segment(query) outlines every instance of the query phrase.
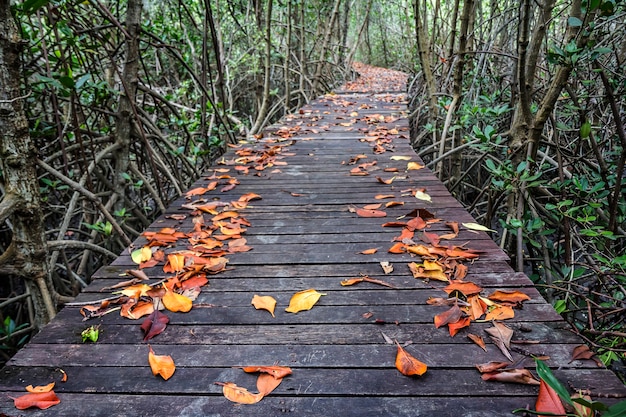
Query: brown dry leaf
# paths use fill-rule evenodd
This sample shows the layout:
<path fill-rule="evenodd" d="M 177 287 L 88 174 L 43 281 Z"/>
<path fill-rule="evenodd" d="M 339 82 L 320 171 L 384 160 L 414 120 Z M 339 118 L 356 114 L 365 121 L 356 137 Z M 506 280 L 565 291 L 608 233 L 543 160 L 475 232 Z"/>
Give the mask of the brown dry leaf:
<path fill-rule="evenodd" d="M 513 334 L 513 330 L 503 324 L 499 322 L 493 322 L 493 327 L 484 330 L 490 335 L 493 342 L 511 362 L 513 360 L 509 350 L 510 348 L 510 342 Z"/>
<path fill-rule="evenodd" d="M 375 210 L 379 209 L 382 205 L 382 203 L 374 203 L 376 204 L 371 204 L 363 206 L 363 209 L 368 210 Z"/>
<path fill-rule="evenodd" d="M 53 382 L 49 384 L 44 386 L 37 386 L 29 385 L 25 388 L 27 392 L 34 393 L 43 393 L 51 391 L 52 391 L 53 387 L 54 389 L 55 383 Z"/>
<path fill-rule="evenodd" d="M 395 176 L 391 178 L 386 180 L 380 177 L 381 176 L 376 176 L 377 181 L 380 183 L 388 185 L 392 184 L 396 177 Z"/>
<path fill-rule="evenodd" d="M 148 359 L 153 375 L 160 375 L 164 380 L 168 380 L 174 373 L 176 368 L 173 359 L 168 355 L 156 355 L 151 347 L 149 347 L 150 350 Z"/>
<path fill-rule="evenodd" d="M 510 370 L 505 370 L 493 372 L 484 373 L 481 377 L 484 381 L 494 381 L 512 383 L 517 383 L 529 385 L 538 385 L 541 383 L 526 369 L 512 369 Z"/>
<path fill-rule="evenodd" d="M 144 338 L 143 341 L 145 342 L 149 340 L 163 332 L 167 326 L 169 322 L 169 318 L 158 310 L 154 310 L 142 323 L 140 326 L 144 334 Z"/>
<path fill-rule="evenodd" d="M 363 282 L 368 282 L 392 288 L 394 288 L 394 286 L 393 285 L 381 280 L 373 279 L 367 276 L 362 276 L 364 277 L 346 279 L 341 281 L 341 285 L 344 286 L 349 286 L 357 284 Z"/>
<path fill-rule="evenodd" d="M 467 337 L 480 347 L 486 352 L 487 352 L 486 346 L 484 341 L 482 337 L 478 335 L 472 334 L 468 334 Z"/>
<path fill-rule="evenodd" d="M 250 393 L 247 389 L 237 386 L 235 383 L 231 382 L 222 383 L 216 382 L 216 384 L 223 386 L 223 393 L 226 398 L 231 401 L 236 403 L 243 404 L 254 404 L 259 402 L 263 397 L 262 393 L 254 394 Z"/>
<path fill-rule="evenodd" d="M 302 291 L 298 292 L 291 297 L 290 303 L 288 307 L 285 311 L 287 312 L 296 313 L 303 311 L 309 310 L 316 304 L 320 297 L 327 294 L 320 293 L 313 289 L 309 289 Z"/>
<path fill-rule="evenodd" d="M 14 406 L 18 409 L 22 410 L 27 409 L 33 407 L 41 409 L 46 409 L 51 407 L 60 403 L 60 400 L 53 391 L 46 392 L 28 393 L 16 398 L 11 397 L 14 401 Z"/>
<path fill-rule="evenodd" d="M 593 360 L 597 365 L 599 367 L 604 367 L 603 362 L 597 357 L 593 351 L 591 351 L 587 345 L 580 345 L 575 347 L 572 353 L 572 358 L 569 363 L 573 362 L 574 360 L 589 359 Z"/>
<path fill-rule="evenodd" d="M 374 199 L 378 200 L 382 199 L 386 199 L 395 198 L 395 195 L 393 194 L 379 194 L 374 197 Z"/>
<path fill-rule="evenodd" d="M 399 343 L 396 340 L 397 348 L 397 353 L 395 363 L 396 368 L 404 375 L 409 376 L 415 375 L 420 376 L 424 374 L 427 370 L 427 365 L 421 362 L 408 353 L 405 349 L 401 347 Z"/>
<path fill-rule="evenodd" d="M 500 362 L 492 361 L 490 362 L 481 364 L 477 364 L 475 365 L 479 372 L 484 373 L 493 372 L 509 366 L 513 364 L 510 362 Z"/>
<path fill-rule="evenodd" d="M 486 297 L 493 301 L 500 302 L 505 302 L 516 303 L 526 301 L 532 299 L 528 295 L 519 291 L 501 290 L 496 290 L 491 294 Z"/>
<path fill-rule="evenodd" d="M 266 310 L 275 318 L 274 311 L 277 303 L 276 299 L 270 296 L 259 296 L 255 294 L 252 299 L 251 303 L 257 310 L 261 309 Z"/>
<path fill-rule="evenodd" d="M 175 312 L 187 312 L 191 310 L 193 304 L 191 299 L 187 297 L 172 291 L 166 291 L 162 298 L 163 305 L 170 311 Z"/>
<path fill-rule="evenodd" d="M 434 317 L 434 323 L 436 328 L 446 325 L 450 323 L 455 323 L 461 319 L 462 313 L 461 309 L 459 307 L 457 303 L 449 309 L 439 314 Z"/>
<path fill-rule="evenodd" d="M 391 262 L 385 261 L 381 261 L 380 264 L 385 274 L 389 274 L 389 273 L 393 272 L 393 265 L 389 263 Z"/>
<path fill-rule="evenodd" d="M 359 217 L 370 218 L 386 217 L 387 213 L 383 211 L 379 210 L 369 210 L 361 208 L 358 208 L 354 210 Z"/>

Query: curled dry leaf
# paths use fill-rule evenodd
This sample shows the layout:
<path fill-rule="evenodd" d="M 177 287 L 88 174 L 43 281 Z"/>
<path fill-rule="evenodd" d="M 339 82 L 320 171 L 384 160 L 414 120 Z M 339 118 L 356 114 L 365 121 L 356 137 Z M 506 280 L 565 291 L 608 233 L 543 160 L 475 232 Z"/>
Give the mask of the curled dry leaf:
<path fill-rule="evenodd" d="M 489 328 L 484 331 L 489 334 L 493 342 L 511 362 L 513 360 L 509 350 L 510 348 L 510 342 L 513 334 L 513 330 L 501 323 L 497 322 L 493 322 L 494 327 Z"/>
<path fill-rule="evenodd" d="M 410 376 L 416 375 L 419 376 L 423 375 L 427 370 L 427 365 L 421 362 L 408 353 L 404 348 L 403 349 L 397 341 L 397 353 L 395 363 L 396 367 L 403 375 Z"/>
<path fill-rule="evenodd" d="M 529 385 L 540 385 L 539 381 L 526 369 L 513 369 L 509 370 L 505 370 L 485 373 L 480 377 L 485 381 L 494 381 L 512 383 L 517 383 Z"/>
<path fill-rule="evenodd" d="M 393 265 L 389 263 L 391 262 L 385 261 L 381 261 L 380 264 L 385 274 L 389 274 L 389 273 L 393 272 Z"/>
<path fill-rule="evenodd" d="M 13 398 L 15 407 L 20 410 L 28 409 L 32 407 L 42 409 L 46 409 L 51 407 L 60 403 L 60 400 L 52 390 L 47 392 L 36 392 L 34 393 L 30 392 L 19 397 Z"/>
<path fill-rule="evenodd" d="M 151 347 L 149 347 L 149 355 L 148 359 L 153 375 L 160 375 L 164 380 L 168 380 L 174 373 L 176 368 L 173 359 L 168 355 L 156 355 Z"/>
<path fill-rule="evenodd" d="M 292 369 L 288 367 L 284 366 L 273 365 L 271 366 L 249 366 L 241 367 L 242 370 L 247 373 L 252 373 L 259 372 L 263 374 L 267 374 L 272 376 L 272 377 L 277 379 L 281 379 L 292 374 Z"/>
<path fill-rule="evenodd" d="M 479 372 L 484 373 L 493 372 L 509 366 L 513 364 L 510 362 L 500 362 L 492 361 L 490 362 L 481 364 L 477 364 L 475 365 Z"/>
<path fill-rule="evenodd" d="M 144 338 L 143 341 L 145 342 L 156 336 L 164 331 L 167 326 L 169 322 L 169 318 L 158 310 L 154 310 L 141 324 L 141 328 L 144 334 Z"/>
<path fill-rule="evenodd" d="M 53 387 L 54 389 L 55 383 L 53 382 L 49 384 L 44 386 L 37 386 L 29 385 L 25 388 L 27 392 L 34 393 L 43 393 L 51 391 L 52 391 Z"/>
<path fill-rule="evenodd" d="M 468 317 L 462 317 L 461 319 L 454 323 L 448 323 L 449 332 L 451 337 L 455 336 L 458 332 L 461 329 L 469 326 L 472 320 Z"/>
<path fill-rule="evenodd" d="M 217 385 L 222 385 L 223 389 L 223 393 L 226 398 L 231 401 L 236 403 L 243 404 L 254 404 L 260 401 L 263 397 L 262 393 L 254 394 L 250 393 L 247 389 L 237 386 L 234 382 L 228 382 L 224 383 L 216 382 Z"/>
<path fill-rule="evenodd" d="M 268 311 L 275 318 L 274 311 L 277 303 L 276 299 L 270 296 L 259 296 L 255 294 L 252 299 L 251 303 L 257 310 L 262 309 Z"/>
<path fill-rule="evenodd" d="M 282 378 L 276 378 L 268 374 L 262 373 L 257 379 L 257 388 L 261 397 L 264 397 L 268 395 L 278 387 L 282 381 Z"/>
<path fill-rule="evenodd" d="M 486 346 L 484 341 L 482 337 L 478 335 L 472 334 L 468 334 L 467 337 L 480 347 L 486 352 L 487 352 Z"/>
<path fill-rule="evenodd" d="M 314 289 L 309 289 L 307 290 L 301 291 L 293 295 L 291 299 L 288 308 L 284 311 L 288 312 L 295 313 L 302 311 L 310 310 L 317 302 L 321 296 L 326 295 L 318 292 Z"/>
<path fill-rule="evenodd" d="M 444 325 L 451 323 L 455 323 L 461 319 L 462 313 L 461 308 L 456 304 L 449 309 L 439 314 L 434 317 L 434 322 L 436 329 Z"/>

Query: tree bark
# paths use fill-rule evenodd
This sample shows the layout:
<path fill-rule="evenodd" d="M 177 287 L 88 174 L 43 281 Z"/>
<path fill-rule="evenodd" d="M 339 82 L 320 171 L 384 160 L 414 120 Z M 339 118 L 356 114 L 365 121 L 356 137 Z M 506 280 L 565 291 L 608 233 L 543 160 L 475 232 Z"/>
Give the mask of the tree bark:
<path fill-rule="evenodd" d="M 265 118 L 269 109 L 270 95 L 271 59 L 271 52 L 272 40 L 271 35 L 272 27 L 271 23 L 273 0 L 267 2 L 265 29 L 265 46 L 264 69 L 264 78 L 261 107 L 260 107 L 253 126 L 250 131 L 251 136 L 252 135 L 256 134 L 262 129 Z"/>
<path fill-rule="evenodd" d="M 30 136 L 28 123 L 23 106 L 24 95 L 20 90 L 21 70 L 20 56 L 22 46 L 18 27 L 11 13 L 9 0 L 0 0 L 0 130 L 1 134 L 0 147 L 2 178 L 5 195 L 2 202 L 5 207 L 11 206 L 10 224 L 12 228 L 12 240 L 9 248 L 1 257 L 1 262 L 12 266 L 30 292 L 34 310 L 34 326 L 39 329 L 55 316 L 56 310 L 52 296 L 54 292 L 46 261 L 47 249 L 44 232 L 43 213 L 40 204 L 39 186 L 36 168 L 37 152 Z"/>

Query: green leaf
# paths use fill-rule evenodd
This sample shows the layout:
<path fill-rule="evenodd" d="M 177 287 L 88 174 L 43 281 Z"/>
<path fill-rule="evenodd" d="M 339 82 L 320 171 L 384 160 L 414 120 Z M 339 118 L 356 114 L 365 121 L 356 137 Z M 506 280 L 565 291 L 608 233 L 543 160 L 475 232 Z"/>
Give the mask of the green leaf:
<path fill-rule="evenodd" d="M 49 3 L 49 0 L 26 0 L 22 5 L 22 9 L 24 13 L 29 15 L 34 13 L 39 9 Z"/>
<path fill-rule="evenodd" d="M 581 125 L 580 130 L 580 135 L 582 139 L 588 138 L 591 132 L 591 123 L 588 121 L 586 121 Z"/>
<path fill-rule="evenodd" d="M 604 417 L 618 417 L 626 415 L 626 401 L 620 401 L 622 402 L 613 405 L 613 406 L 609 407 L 607 412 L 601 415 Z"/>
<path fill-rule="evenodd" d="M 537 372 L 540 378 L 550 386 L 559 396 L 563 401 L 572 406 L 573 406 L 573 402 L 568 391 L 554 375 L 548 366 L 542 361 L 538 359 L 535 359 Z"/>

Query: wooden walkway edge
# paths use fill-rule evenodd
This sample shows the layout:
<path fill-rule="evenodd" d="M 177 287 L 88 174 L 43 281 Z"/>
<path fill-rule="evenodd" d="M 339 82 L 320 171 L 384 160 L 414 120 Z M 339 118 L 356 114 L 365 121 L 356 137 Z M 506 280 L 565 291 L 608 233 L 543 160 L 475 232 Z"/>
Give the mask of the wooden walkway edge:
<path fill-rule="evenodd" d="M 173 356 L 177 372 L 167 381 L 152 375 L 148 362 L 148 343 L 142 343 L 141 322 L 122 318 L 117 312 L 83 322 L 78 306 L 67 307 L 0 371 L 0 415 L 17 416 L 332 416 L 503 416 L 518 408 L 534 408 L 537 386 L 483 381 L 474 364 L 507 360 L 496 346 L 488 341 L 485 352 L 466 337 L 468 333 L 483 335 L 491 323 L 474 322 L 451 338 L 446 325 L 436 330 L 432 318 L 450 307 L 428 305 L 429 298 L 446 296 L 442 289 L 447 283 L 414 279 L 407 263 L 421 261 L 420 256 L 387 252 L 403 228 L 382 226 L 383 222 L 408 221 L 415 209 L 424 209 L 443 221 L 430 225 L 426 231 L 440 235 L 452 233 L 446 222 L 470 223 L 474 220 L 428 169 L 407 170 L 407 162 L 421 162 L 409 145 L 404 96 L 398 92 L 375 94 L 346 92 L 324 96 L 267 130 L 263 139 L 232 149 L 191 188 L 219 186 L 202 195 L 179 198 L 147 231 L 157 232 L 168 227 L 187 233 L 195 229 L 189 204 L 231 203 L 252 192 L 260 196 L 238 211 L 249 222 L 243 235 L 252 251 L 227 254 L 227 269 L 210 276 L 189 313 L 169 313 L 169 327 L 149 342 L 156 353 Z M 614 374 L 590 360 L 571 360 L 572 350 L 582 343 L 524 275 L 510 270 L 506 256 L 485 232 L 477 232 L 461 226 L 458 236 L 448 242 L 481 252 L 477 260 L 464 262 L 469 267 L 466 279 L 483 288 L 483 295 L 499 289 L 518 290 L 531 297 L 505 323 L 515 331 L 513 340 L 530 342 L 512 345 L 513 360 L 534 371 L 534 362 L 528 355 L 550 356 L 546 362 L 565 385 L 602 395 L 608 404 L 626 397 L 626 389 Z M 274 392 L 254 405 L 238 405 L 227 400 L 216 382 L 232 382 L 256 392 L 256 375 L 245 374 L 238 366 L 276 364 L 292 367 L 293 371 Z M 112 265 L 102 268 L 77 302 L 97 300 L 110 294 L 99 290 L 129 278 L 124 271 L 138 268 L 126 250 Z M 15 410 L 11 398 L 23 394 L 25 385 L 44 385 L 54 380 L 61 403 L 46 410 Z M 422 377 L 406 377 L 395 369 L 396 340 L 430 368 Z M 312 309 L 295 314 L 284 312 L 293 293 L 311 288 L 325 294 Z M 275 317 L 250 305 L 253 294 L 274 296 L 278 302 Z M 387 217 L 360 217 L 354 210 L 380 202 Z M 101 325 L 98 343 L 81 343 L 80 332 L 90 325 Z M 387 282 L 394 288 L 364 282 L 342 287 L 341 280 L 364 276 Z M 163 272 L 163 263 L 145 270 L 152 283 L 174 275 Z M 189 249 L 189 241 L 182 239 L 166 252 Z M 385 274 L 380 263 L 389 261 L 394 271 Z M 425 193 L 432 201 L 415 198 L 416 190 Z M 135 242 L 136 249 L 148 243 L 144 236 Z M 368 255 L 359 253 L 375 247 L 378 252 Z M 390 200 L 404 203 L 385 208 Z M 61 382 L 61 368 L 67 375 L 67 382 Z M 235 187 L 221 192 L 230 181 Z M 375 199 L 384 193 L 394 198 Z M 353 175 L 358 169 L 369 175 Z M 421 244 L 419 231 L 413 239 Z"/>

